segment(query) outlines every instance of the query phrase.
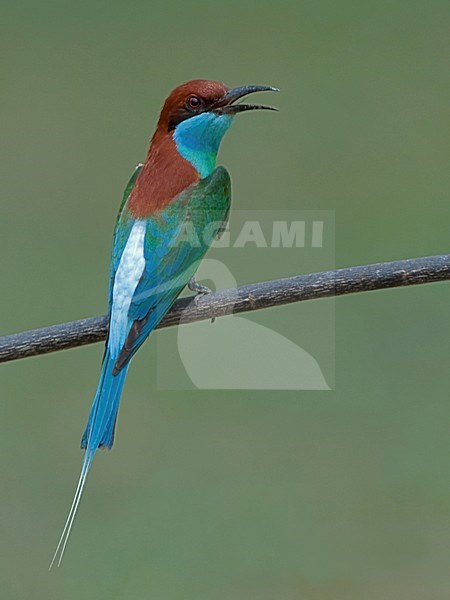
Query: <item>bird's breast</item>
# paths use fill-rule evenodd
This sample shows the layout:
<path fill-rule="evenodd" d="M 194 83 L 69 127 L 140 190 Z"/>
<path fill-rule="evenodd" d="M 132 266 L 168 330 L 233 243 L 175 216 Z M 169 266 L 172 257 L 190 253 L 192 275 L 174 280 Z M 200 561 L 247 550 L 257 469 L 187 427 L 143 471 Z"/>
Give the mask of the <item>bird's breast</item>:
<path fill-rule="evenodd" d="M 171 135 L 166 136 L 160 139 L 155 134 L 145 163 L 136 181 L 128 202 L 128 208 L 134 218 L 139 219 L 149 218 L 157 212 L 162 210 L 182 192 L 190 186 L 200 180 L 200 175 L 193 165 L 179 153 Z"/>

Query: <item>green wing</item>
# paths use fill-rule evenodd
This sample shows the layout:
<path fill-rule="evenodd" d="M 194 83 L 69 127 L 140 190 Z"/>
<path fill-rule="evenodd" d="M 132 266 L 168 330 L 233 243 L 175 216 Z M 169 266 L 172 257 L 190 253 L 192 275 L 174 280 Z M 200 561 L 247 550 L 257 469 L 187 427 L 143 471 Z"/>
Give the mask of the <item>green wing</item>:
<path fill-rule="evenodd" d="M 197 269 L 200 261 L 221 229 L 229 213 L 231 197 L 231 184 L 228 172 L 222 167 L 218 167 L 211 175 L 183 192 L 164 209 L 147 220 L 144 254 L 146 266 L 140 281 L 134 293 L 128 314 L 130 329 L 125 342 L 116 362 L 116 371 L 122 369 L 161 320 Z"/>

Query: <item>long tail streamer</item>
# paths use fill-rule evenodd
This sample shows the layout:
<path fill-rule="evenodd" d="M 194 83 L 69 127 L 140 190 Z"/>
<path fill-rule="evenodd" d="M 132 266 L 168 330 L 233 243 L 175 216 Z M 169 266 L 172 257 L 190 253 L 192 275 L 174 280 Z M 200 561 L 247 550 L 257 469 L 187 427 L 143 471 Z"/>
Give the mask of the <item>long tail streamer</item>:
<path fill-rule="evenodd" d="M 73 500 L 60 538 L 49 568 L 50 570 L 55 562 L 60 566 L 83 492 L 88 474 L 96 452 L 99 447 L 111 448 L 113 443 L 115 426 L 119 405 L 128 367 L 123 368 L 119 373 L 113 376 L 114 361 L 107 352 L 104 358 L 101 375 L 91 410 L 87 427 L 82 439 L 81 446 L 86 449 L 80 476 Z"/>

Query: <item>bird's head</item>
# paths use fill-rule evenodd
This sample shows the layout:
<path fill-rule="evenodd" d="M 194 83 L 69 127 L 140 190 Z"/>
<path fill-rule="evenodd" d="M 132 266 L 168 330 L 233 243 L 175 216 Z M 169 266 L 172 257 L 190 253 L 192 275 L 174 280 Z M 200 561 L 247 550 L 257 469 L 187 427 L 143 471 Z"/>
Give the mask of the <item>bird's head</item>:
<path fill-rule="evenodd" d="M 207 177 L 215 168 L 217 154 L 221 140 L 231 124 L 235 115 L 244 111 L 265 109 L 270 110 L 278 110 L 270 106 L 237 102 L 251 93 L 265 91 L 279 91 L 271 86 L 252 85 L 230 88 L 219 82 L 204 80 L 193 80 L 174 89 L 166 100 L 162 110 L 158 124 L 158 132 L 172 136 L 180 155 L 190 162 L 198 172 L 201 177 Z"/>

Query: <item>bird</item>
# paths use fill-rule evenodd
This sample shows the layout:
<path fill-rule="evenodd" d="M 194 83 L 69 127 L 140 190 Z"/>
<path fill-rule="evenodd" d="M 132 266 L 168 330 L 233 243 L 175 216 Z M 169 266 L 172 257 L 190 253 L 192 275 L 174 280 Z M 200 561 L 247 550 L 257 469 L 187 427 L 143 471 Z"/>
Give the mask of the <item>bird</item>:
<path fill-rule="evenodd" d="M 109 327 L 98 384 L 81 444 L 84 454 L 80 475 L 69 513 L 50 565 L 61 563 L 90 469 L 98 448 L 112 448 L 120 399 L 131 359 L 161 320 L 186 286 L 196 294 L 207 293 L 209 289 L 195 281 L 195 272 L 215 236 L 220 236 L 228 220 L 231 201 L 231 177 L 223 166 L 216 167 L 217 154 L 223 137 L 239 113 L 256 110 L 278 110 L 271 106 L 242 102 L 252 92 L 280 91 L 269 85 L 247 85 L 231 88 L 218 81 L 195 79 L 176 87 L 165 101 L 144 163 L 137 166 L 125 189 L 114 229 L 109 281 L 108 306 Z M 213 235 L 201 236 L 206 229 Z"/>

